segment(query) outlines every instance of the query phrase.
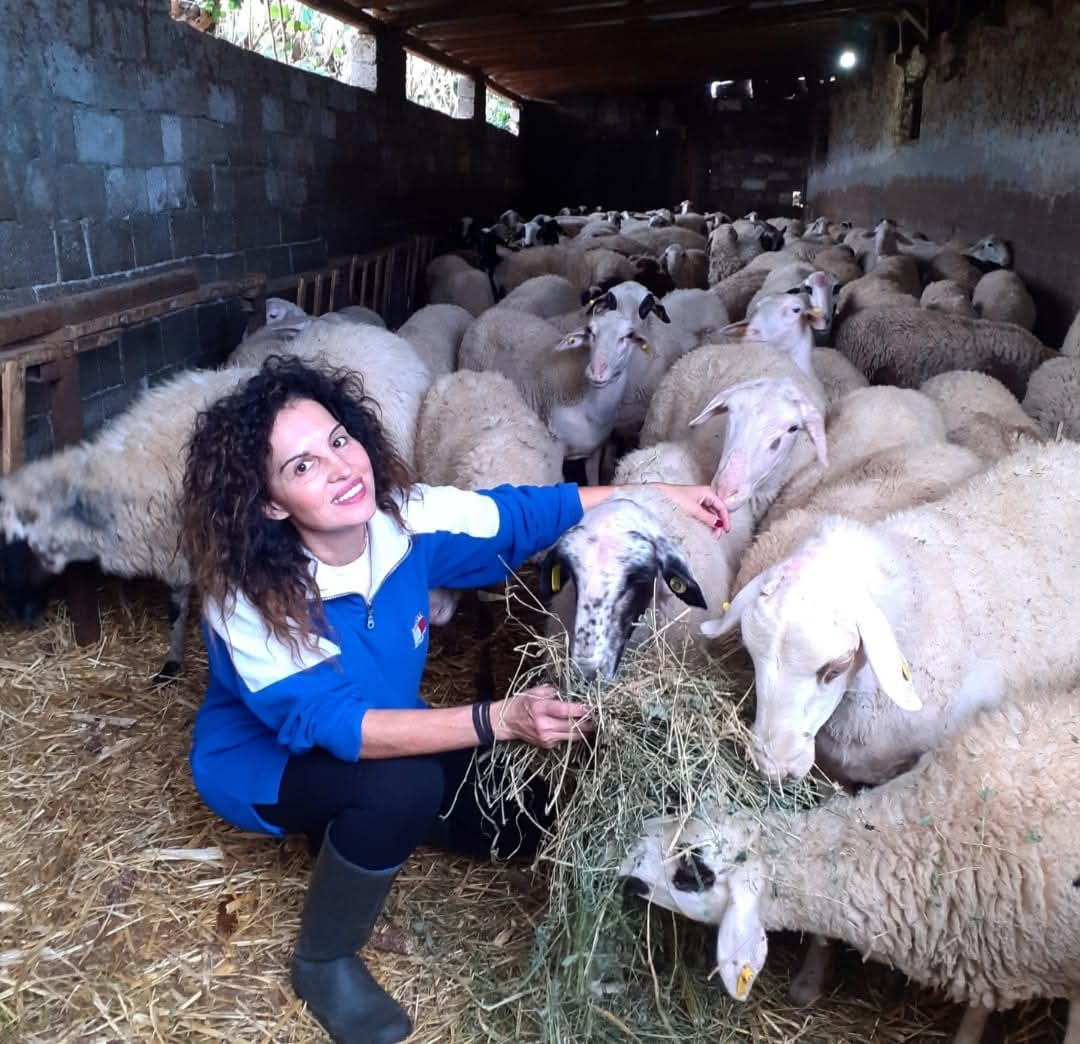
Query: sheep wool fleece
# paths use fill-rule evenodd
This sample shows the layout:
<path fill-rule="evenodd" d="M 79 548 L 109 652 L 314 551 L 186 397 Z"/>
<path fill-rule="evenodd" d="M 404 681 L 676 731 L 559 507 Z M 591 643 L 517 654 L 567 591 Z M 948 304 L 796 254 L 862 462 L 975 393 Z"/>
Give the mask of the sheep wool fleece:
<path fill-rule="evenodd" d="M 284 832 L 261 818 L 252 806 L 275 803 L 288 757 L 320 748 L 345 761 L 359 760 L 363 717 L 368 709 L 423 709 L 419 688 L 428 649 L 428 589 L 435 587 L 476 587 L 497 582 L 532 555 L 550 545 L 583 517 L 577 486 L 566 484 L 551 487 L 501 487 L 477 494 L 448 487 L 415 487 L 401 508 L 407 526 L 403 531 L 390 515 L 378 510 L 368 524 L 369 555 L 345 566 L 332 567 L 313 559 L 313 574 L 323 600 L 326 625 L 314 649 L 292 650 L 273 636 L 254 607 L 240 596 L 226 611 L 211 601 L 204 606 L 203 626 L 210 668 L 209 687 L 195 723 L 191 762 L 195 784 L 207 805 L 237 827 L 277 835 Z"/>

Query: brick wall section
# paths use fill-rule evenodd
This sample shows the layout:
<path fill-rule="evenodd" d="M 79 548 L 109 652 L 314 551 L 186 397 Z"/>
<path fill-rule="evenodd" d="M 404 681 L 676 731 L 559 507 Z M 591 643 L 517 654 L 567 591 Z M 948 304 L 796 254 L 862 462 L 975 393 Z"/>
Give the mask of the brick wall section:
<path fill-rule="evenodd" d="M 935 239 L 968 242 L 991 233 L 1013 240 L 1016 269 L 1028 283 L 1040 311 L 1036 331 L 1049 345 L 1061 345 L 1068 324 L 1080 306 L 1080 250 L 1077 245 L 1080 205 L 1080 5 L 1065 3 L 1052 6 L 1010 1 L 998 23 L 978 17 L 951 41 L 935 40 L 929 49 L 921 129 L 917 141 L 898 141 L 903 72 L 890 56 L 881 55 L 862 83 L 834 97 L 828 113 L 828 151 L 810 173 L 810 203 L 816 212 L 869 225 L 886 215 L 916 228 Z"/>
<path fill-rule="evenodd" d="M 497 213 L 520 197 L 523 183 L 520 141 L 478 120 L 453 120 L 395 97 L 394 54 L 380 44 L 379 89 L 375 93 L 287 67 L 217 40 L 169 18 L 168 0 L 27 0 L 18 17 L 0 20 L 0 110 L 8 114 L 0 130 L 0 310 L 179 264 L 194 263 L 205 281 L 262 271 L 273 277 L 321 265 L 329 256 L 381 246 L 413 231 L 443 227 L 464 212 Z M 223 306 L 208 306 L 184 318 L 131 334 L 119 344 L 119 365 L 111 348 L 87 356 L 82 373 L 88 429 L 124 406 L 140 381 L 160 379 L 184 366 L 216 362 L 236 342 L 238 317 Z M 36 398 L 27 413 L 33 452 L 48 449 L 48 433 Z"/>
<path fill-rule="evenodd" d="M 686 90 L 648 95 L 584 96 L 561 99 L 558 106 L 539 106 L 527 112 L 529 133 L 526 141 L 529 209 L 541 211 L 576 204 L 635 209 L 672 205 L 692 194 L 688 140 L 692 100 Z M 732 102 L 706 100 L 701 155 L 707 168 L 697 183 L 706 185 L 704 196 L 693 201 L 705 209 L 721 209 L 739 215 L 756 208 L 770 215 L 790 213 L 790 192 L 805 190 L 810 151 L 810 107 L 804 97 L 792 103 L 776 96 Z M 705 83 L 692 89 L 704 93 Z"/>

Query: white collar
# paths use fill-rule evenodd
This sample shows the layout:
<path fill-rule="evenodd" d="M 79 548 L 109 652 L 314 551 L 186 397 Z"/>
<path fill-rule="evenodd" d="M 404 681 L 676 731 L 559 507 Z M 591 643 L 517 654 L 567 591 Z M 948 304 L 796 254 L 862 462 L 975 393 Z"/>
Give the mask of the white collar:
<path fill-rule="evenodd" d="M 323 562 L 308 551 L 312 564 L 312 575 L 324 601 L 350 594 L 359 594 L 366 598 L 373 597 L 385 579 L 405 557 L 411 545 L 410 537 L 389 514 L 378 509 L 367 524 L 367 543 L 365 552 L 354 561 L 341 566 L 333 566 Z"/>

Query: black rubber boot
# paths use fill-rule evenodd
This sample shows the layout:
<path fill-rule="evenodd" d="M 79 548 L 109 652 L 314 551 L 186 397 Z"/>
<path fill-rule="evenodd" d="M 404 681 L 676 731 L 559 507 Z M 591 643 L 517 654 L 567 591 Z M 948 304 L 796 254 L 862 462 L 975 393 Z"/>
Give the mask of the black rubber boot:
<path fill-rule="evenodd" d="M 337 1044 L 396 1044 L 409 1036 L 413 1029 L 406 1013 L 376 982 L 356 953 L 367 941 L 398 868 L 372 872 L 347 862 L 334 846 L 328 831 L 312 872 L 292 968 L 293 989 Z"/>

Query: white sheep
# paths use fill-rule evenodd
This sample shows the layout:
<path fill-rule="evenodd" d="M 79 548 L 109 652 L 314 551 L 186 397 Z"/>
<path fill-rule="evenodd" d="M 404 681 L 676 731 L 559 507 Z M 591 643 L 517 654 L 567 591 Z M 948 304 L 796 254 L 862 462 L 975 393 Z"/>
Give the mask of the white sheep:
<path fill-rule="evenodd" d="M 975 319 L 976 315 L 970 291 L 954 280 L 944 279 L 929 283 L 924 289 L 920 299 L 920 306 L 925 309 L 940 311 Z"/>
<path fill-rule="evenodd" d="M 563 276 L 548 274 L 530 278 L 511 291 L 499 302 L 499 306 L 520 312 L 524 312 L 546 319 L 572 312 L 580 306 L 582 292 Z"/>
<path fill-rule="evenodd" d="M 1080 691 L 1042 693 L 1020 688 L 998 709 L 981 713 L 897 780 L 854 796 L 836 795 L 823 805 L 800 813 L 772 809 L 756 814 L 713 808 L 691 820 L 651 819 L 620 868 L 626 891 L 695 920 L 718 926 L 716 955 L 719 975 L 731 998 L 745 1000 L 767 957 L 767 930 L 815 932 L 842 940 L 869 958 L 894 966 L 916 982 L 942 990 L 953 1000 L 969 1006 L 953 1044 L 978 1044 L 989 1013 L 1035 998 L 1066 997 L 1073 1002 L 1064 1044 L 1080 1044 L 1080 922 L 1077 900 L 1080 837 L 1074 827 L 1080 810 Z"/>
<path fill-rule="evenodd" d="M 678 244 L 671 244 L 661 254 L 662 265 L 673 281 L 677 289 L 705 289 L 708 285 L 708 257 L 703 249 L 688 249 Z"/>
<path fill-rule="evenodd" d="M 462 307 L 450 304 L 436 304 L 419 308 L 397 331 L 397 335 L 409 343 L 428 367 L 433 377 L 452 372 L 456 368 L 458 351 L 466 329 L 473 321 L 473 315 Z"/>
<path fill-rule="evenodd" d="M 1019 397 L 1023 395 L 1030 375 L 1042 363 L 1056 354 L 1028 332 L 1014 325 L 967 319 L 957 316 L 915 308 L 872 307 L 844 319 L 838 328 L 835 344 L 873 383 L 891 383 L 915 388 L 936 374 L 956 369 L 974 369 L 994 376 Z"/>
<path fill-rule="evenodd" d="M 983 275 L 974 289 L 972 299 L 975 312 L 979 317 L 999 322 L 1016 324 L 1027 330 L 1033 330 L 1036 319 L 1036 306 L 1022 279 L 1012 270 L 1000 269 Z"/>
<path fill-rule="evenodd" d="M 260 366 L 270 354 L 289 354 L 318 365 L 347 369 L 362 377 L 365 393 L 377 403 L 381 421 L 388 438 L 404 461 L 410 465 L 414 463 L 416 422 L 422 399 L 432 380 L 432 372 L 406 339 L 390 332 L 370 325 L 329 323 L 319 318 L 309 323 L 285 348 L 243 342 L 228 359 L 229 366 Z"/>
<path fill-rule="evenodd" d="M 938 500 L 983 468 L 983 463 L 977 455 L 961 446 L 932 441 L 892 447 L 869 454 L 837 474 L 830 473 L 802 502 L 799 507 L 781 512 L 774 520 L 772 512 L 767 516 L 750 547 L 742 557 L 731 590 L 736 593 L 756 576 L 791 555 L 797 547 L 811 537 L 821 521 L 827 516 L 838 515 L 865 523 L 876 522 L 897 511 Z"/>
<path fill-rule="evenodd" d="M 427 392 L 419 415 L 417 434 L 417 471 L 420 482 L 434 486 L 448 485 L 467 490 L 490 489 L 503 484 L 528 485 L 551 485 L 561 481 L 565 448 L 526 402 L 512 382 L 500 373 L 460 371 L 439 377 Z M 438 588 L 431 593 L 430 620 L 437 625 L 448 623 L 459 600 L 456 592 Z"/>
<path fill-rule="evenodd" d="M 1080 630 L 1080 602 L 1074 596 L 1080 576 L 1074 536 L 1080 529 L 1080 444 L 1028 444 L 936 503 L 913 508 L 870 526 L 838 518 L 829 519 L 789 558 L 755 578 L 735 597 L 724 620 L 705 623 L 703 632 L 716 637 L 739 626 L 755 665 L 757 710 L 753 731 L 759 768 L 769 776 L 804 776 L 816 760 L 840 779 L 873 784 L 893 778 L 980 708 L 998 704 L 1007 690 L 1056 684 L 1080 672 L 1080 647 L 1060 637 Z"/>
<path fill-rule="evenodd" d="M 974 451 L 985 463 L 991 463 L 1016 449 L 1018 437 L 1041 439 L 1040 429 L 1009 390 L 992 377 L 972 371 L 951 371 L 938 375 L 923 383 L 919 390 L 938 404 L 944 419 L 948 440 Z"/>
<path fill-rule="evenodd" d="M 1075 358 L 1080 358 L 1080 313 L 1079 311 L 1070 326 L 1063 343 L 1061 351 L 1063 355 L 1069 356 Z"/>
<path fill-rule="evenodd" d="M 712 230 L 708 238 L 706 252 L 708 260 L 707 282 L 710 287 L 739 272 L 747 263 L 740 253 L 737 233 L 732 224 L 721 224 Z"/>
<path fill-rule="evenodd" d="M 627 257 L 612 250 L 588 248 L 588 242 L 579 245 L 577 240 L 570 243 L 535 248 L 505 257 L 498 263 L 493 278 L 500 289 L 510 292 L 532 277 L 547 274 L 561 275 L 574 286 L 583 290 L 596 285 L 606 285 L 628 279 L 632 276 L 633 268 Z"/>
<path fill-rule="evenodd" d="M 1044 362 L 1031 376 L 1023 402 L 1023 408 L 1037 423 L 1044 435 L 1050 438 L 1056 438 L 1060 432 L 1065 438 L 1080 440 L 1080 357 L 1064 356 Z"/>
<path fill-rule="evenodd" d="M 499 307 L 484 314 L 466 332 L 460 351 L 459 365 L 461 369 L 497 370 L 510 378 L 530 405 L 566 446 L 567 459 L 586 459 L 586 473 L 591 482 L 598 482 L 600 450 L 613 430 L 628 381 L 632 356 L 648 347 L 629 319 L 615 313 L 590 316 L 584 327 L 563 336 L 554 325 L 530 315 Z"/>
<path fill-rule="evenodd" d="M 803 505 L 818 486 L 835 478 L 869 456 L 902 445 L 941 445 L 948 438 L 945 421 L 935 401 L 919 391 L 888 386 L 860 388 L 845 397 L 831 409 L 826 418 L 826 437 L 828 449 L 828 464 L 812 463 L 799 470 L 781 490 L 772 507 L 772 519 Z"/>
<path fill-rule="evenodd" d="M 44 608 L 46 585 L 72 562 L 94 562 L 106 573 L 125 578 L 151 577 L 169 585 L 171 599 L 168 655 L 159 677 L 178 675 L 182 663 L 191 574 L 186 559 L 178 553 L 180 498 L 185 464 L 184 451 L 198 413 L 254 375 L 255 369 L 237 367 L 220 370 L 189 371 L 141 394 L 130 407 L 87 440 L 30 463 L 0 481 L 0 573 L 5 601 L 25 623 L 31 623 Z"/>

